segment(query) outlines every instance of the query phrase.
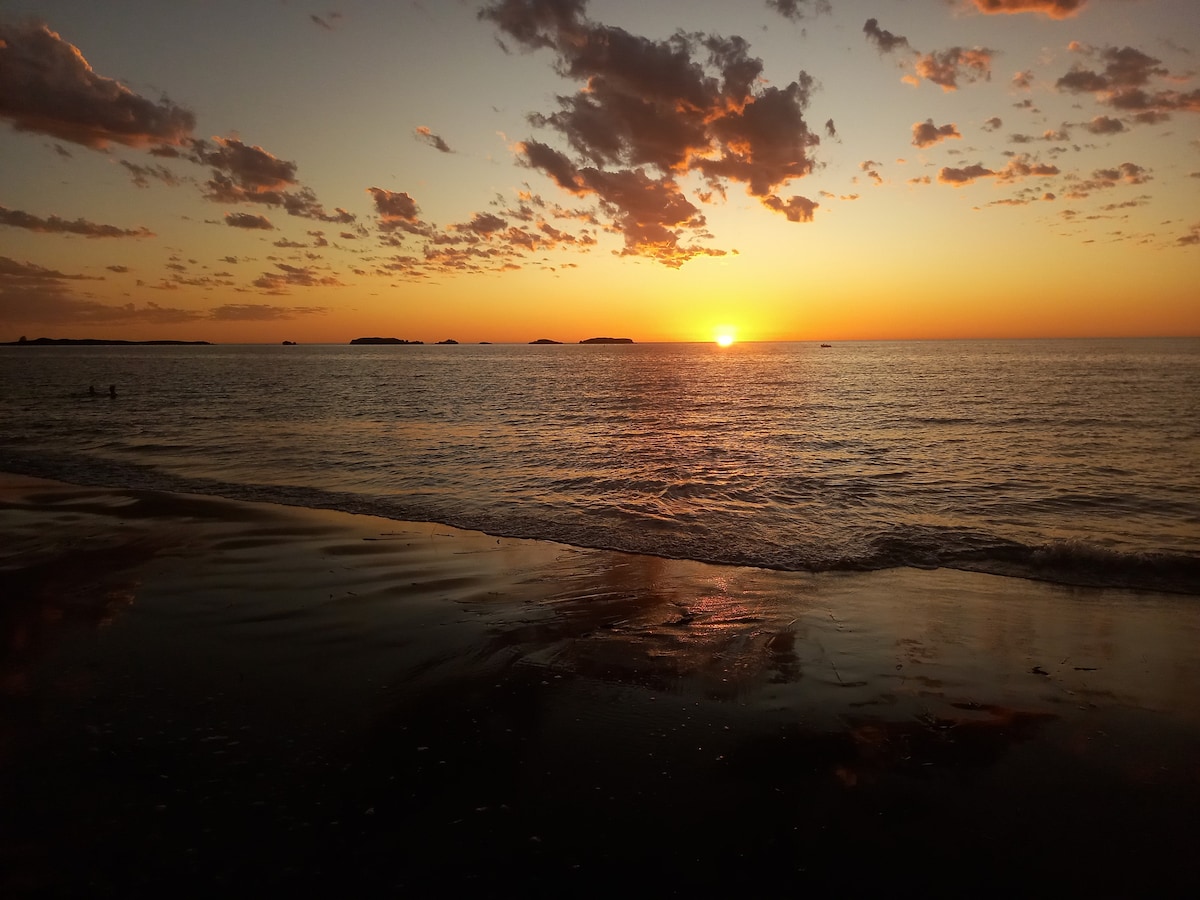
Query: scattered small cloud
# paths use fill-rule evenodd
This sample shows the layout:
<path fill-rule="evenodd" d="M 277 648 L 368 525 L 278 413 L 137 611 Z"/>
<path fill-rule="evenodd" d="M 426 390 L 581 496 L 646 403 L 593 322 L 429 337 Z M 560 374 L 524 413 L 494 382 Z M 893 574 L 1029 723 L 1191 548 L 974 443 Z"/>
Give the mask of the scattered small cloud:
<path fill-rule="evenodd" d="M 415 136 L 420 140 L 428 144 L 441 152 L 449 154 L 454 152 L 449 146 L 443 138 L 435 134 L 427 126 L 418 126 L 415 130 Z"/>
<path fill-rule="evenodd" d="M 226 213 L 224 219 L 225 223 L 230 226 L 243 229 L 274 230 L 274 227 L 266 217 L 252 214 L 238 212 L 240 213 Z"/>
<path fill-rule="evenodd" d="M 953 138 L 958 139 L 962 137 L 955 124 L 951 123 L 939 126 L 935 125 L 931 118 L 922 123 L 914 123 L 912 127 L 912 144 L 919 148 L 923 148 L 934 145 L 944 140 Z M 999 123 L 998 119 L 994 120 Z"/>
<path fill-rule="evenodd" d="M 906 37 L 894 34 L 879 27 L 877 18 L 869 18 L 865 23 L 862 30 L 866 34 L 869 41 L 875 44 L 880 53 L 890 53 L 902 48 L 911 49 Z"/>

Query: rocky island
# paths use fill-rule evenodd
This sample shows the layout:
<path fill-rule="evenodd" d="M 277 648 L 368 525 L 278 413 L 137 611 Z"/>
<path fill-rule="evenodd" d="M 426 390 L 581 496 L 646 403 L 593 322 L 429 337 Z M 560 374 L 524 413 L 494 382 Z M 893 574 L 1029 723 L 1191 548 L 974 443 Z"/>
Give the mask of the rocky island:
<path fill-rule="evenodd" d="M 4 346 L 98 346 L 121 345 L 212 345 L 207 341 L 155 340 L 140 341 L 107 339 L 78 339 L 41 337 L 32 340 L 22 337 L 17 341 L 0 344 Z"/>
<path fill-rule="evenodd" d="M 532 345 L 557 345 L 563 342 L 545 338 L 535 340 L 528 342 Z"/>
<path fill-rule="evenodd" d="M 629 338 L 597 337 L 591 338 L 579 341 L 580 344 L 634 344 L 633 340 Z"/>
<path fill-rule="evenodd" d="M 359 337 L 351 340 L 349 343 L 353 345 L 366 344 L 408 345 L 422 345 L 424 341 L 412 341 L 391 337 Z"/>

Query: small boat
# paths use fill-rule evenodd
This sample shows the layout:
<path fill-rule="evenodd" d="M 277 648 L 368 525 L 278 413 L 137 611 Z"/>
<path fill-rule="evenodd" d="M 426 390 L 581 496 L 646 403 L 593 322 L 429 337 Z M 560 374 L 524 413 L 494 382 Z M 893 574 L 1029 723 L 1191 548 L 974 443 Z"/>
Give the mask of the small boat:
<path fill-rule="evenodd" d="M 822 348 L 830 348 L 832 345 L 828 343 L 821 343 L 820 346 Z"/>

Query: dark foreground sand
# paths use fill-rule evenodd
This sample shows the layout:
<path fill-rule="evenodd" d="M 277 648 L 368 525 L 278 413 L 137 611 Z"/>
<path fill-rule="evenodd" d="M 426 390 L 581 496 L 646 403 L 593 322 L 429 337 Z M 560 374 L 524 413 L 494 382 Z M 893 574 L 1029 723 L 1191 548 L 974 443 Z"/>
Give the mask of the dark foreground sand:
<path fill-rule="evenodd" d="M 1072 589 L 946 570 L 814 575 L 727 568 L 485 536 L 440 526 L 176 495 L 86 488 L 0 475 L 0 894 L 242 896 L 271 888 L 346 896 L 528 896 L 744 894 L 942 896 L 1192 895 L 1200 868 L 1200 598 Z"/>

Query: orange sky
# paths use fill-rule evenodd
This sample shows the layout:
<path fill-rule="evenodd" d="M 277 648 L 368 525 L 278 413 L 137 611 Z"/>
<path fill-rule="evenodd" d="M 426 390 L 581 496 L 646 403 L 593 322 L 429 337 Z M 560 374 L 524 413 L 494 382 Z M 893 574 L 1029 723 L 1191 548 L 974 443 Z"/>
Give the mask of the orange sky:
<path fill-rule="evenodd" d="M 1192 0 L 780 0 L 651 4 L 614 0 L 501 0 L 450 4 L 288 3 L 10 1 L 0 20 L 0 341 L 22 336 L 200 339 L 218 342 L 342 342 L 363 334 L 469 342 L 626 336 L 638 340 L 710 340 L 722 329 L 756 340 L 1200 334 L 1200 31 Z"/>

